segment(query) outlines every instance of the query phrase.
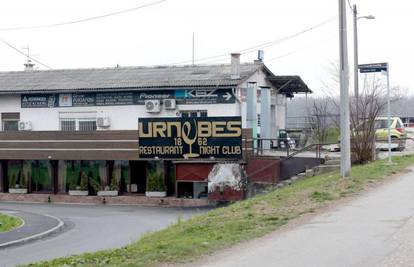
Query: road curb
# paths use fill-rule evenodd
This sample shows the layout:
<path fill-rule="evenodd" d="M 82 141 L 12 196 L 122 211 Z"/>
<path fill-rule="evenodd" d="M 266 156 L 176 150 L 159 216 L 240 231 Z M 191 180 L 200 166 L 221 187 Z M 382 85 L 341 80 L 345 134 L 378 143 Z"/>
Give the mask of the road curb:
<path fill-rule="evenodd" d="M 40 239 L 57 232 L 63 228 L 64 224 L 64 222 L 60 219 L 51 215 L 46 214 L 42 214 L 42 216 L 45 216 L 53 219 L 57 221 L 58 225 L 54 227 L 43 232 L 39 233 L 26 237 L 11 241 L 3 243 L 0 243 L 0 249 L 6 248 L 7 247 L 16 245 L 28 242 L 36 239 Z"/>

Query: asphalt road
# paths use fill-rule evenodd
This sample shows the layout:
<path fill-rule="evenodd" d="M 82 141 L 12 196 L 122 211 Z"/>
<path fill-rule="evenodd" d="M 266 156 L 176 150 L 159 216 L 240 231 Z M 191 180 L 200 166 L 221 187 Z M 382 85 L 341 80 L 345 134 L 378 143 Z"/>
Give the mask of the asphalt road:
<path fill-rule="evenodd" d="M 23 219 L 24 223 L 19 227 L 10 231 L 0 233 L 0 249 L 12 245 L 13 242 L 19 243 L 31 238 L 35 238 L 37 236 L 41 236 L 45 235 L 49 232 L 53 232 L 61 227 L 62 223 L 59 219 L 50 217 L 35 213 L 19 211 L 0 210 L 0 213 L 12 215 L 17 216 L 22 219 Z"/>
<path fill-rule="evenodd" d="M 348 202 L 340 204 L 335 208 L 318 215 L 296 227 L 275 232 L 263 238 L 245 243 L 190 264 L 189 266 L 218 267 L 276 266 L 289 267 L 303 266 L 310 267 L 335 267 L 405 266 L 414 266 L 414 166 L 408 172 L 398 177 L 394 180 L 363 194 Z"/>
<path fill-rule="evenodd" d="M 161 229 L 177 221 L 178 218 L 186 219 L 196 214 L 207 211 L 204 209 L 185 209 L 154 207 L 124 206 L 82 205 L 48 204 L 24 204 L 0 203 L 0 210 L 19 210 L 42 214 L 48 214 L 59 218 L 63 220 L 65 224 L 62 232 L 54 234 L 44 239 L 33 241 L 22 245 L 0 249 L 0 267 L 14 266 L 18 264 L 28 263 L 68 255 L 120 247 L 128 244 L 136 240 L 144 233 Z"/>

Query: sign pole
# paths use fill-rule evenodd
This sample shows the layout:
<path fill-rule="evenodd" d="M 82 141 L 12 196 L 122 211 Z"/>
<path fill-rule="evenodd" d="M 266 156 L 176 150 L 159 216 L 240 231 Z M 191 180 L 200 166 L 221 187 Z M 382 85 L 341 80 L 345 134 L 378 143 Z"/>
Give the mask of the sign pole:
<path fill-rule="evenodd" d="M 387 107 L 388 125 L 388 163 L 391 164 L 392 164 L 391 151 L 391 115 L 390 96 L 390 86 L 389 69 L 389 65 L 387 62 L 387 68 L 386 72 L 387 80 Z"/>
<path fill-rule="evenodd" d="M 389 67 L 389 63 L 375 63 L 371 64 L 367 64 L 359 65 L 359 70 L 360 68 L 361 73 L 373 73 L 380 72 L 383 73 L 384 71 L 387 78 L 387 111 L 388 133 L 388 163 L 390 164 L 392 163 L 391 152 L 391 117 L 390 92 L 391 88 L 390 88 Z"/>

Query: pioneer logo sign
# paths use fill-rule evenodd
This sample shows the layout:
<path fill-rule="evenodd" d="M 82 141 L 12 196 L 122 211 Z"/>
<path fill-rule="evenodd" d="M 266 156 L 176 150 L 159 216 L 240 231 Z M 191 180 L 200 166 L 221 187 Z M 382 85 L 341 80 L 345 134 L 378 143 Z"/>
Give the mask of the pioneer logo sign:
<path fill-rule="evenodd" d="M 139 158 L 153 158 L 157 157 L 162 159 L 197 158 L 228 158 L 239 159 L 242 155 L 242 139 L 241 117 L 210 117 L 206 118 L 143 118 L 138 120 L 139 130 Z"/>

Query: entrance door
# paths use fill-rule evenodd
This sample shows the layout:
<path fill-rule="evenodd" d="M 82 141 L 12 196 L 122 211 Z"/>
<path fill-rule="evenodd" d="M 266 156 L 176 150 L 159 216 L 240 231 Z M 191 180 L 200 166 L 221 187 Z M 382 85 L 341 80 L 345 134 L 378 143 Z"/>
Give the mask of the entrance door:
<path fill-rule="evenodd" d="M 145 194 L 146 190 L 146 180 L 147 176 L 146 165 L 146 161 L 130 161 L 131 178 L 131 188 L 134 189 L 134 188 L 136 184 L 136 190 L 132 190 L 131 189 L 131 193 L 136 193 Z"/>

